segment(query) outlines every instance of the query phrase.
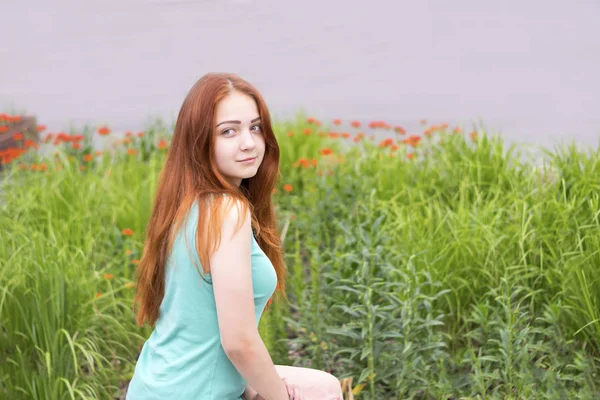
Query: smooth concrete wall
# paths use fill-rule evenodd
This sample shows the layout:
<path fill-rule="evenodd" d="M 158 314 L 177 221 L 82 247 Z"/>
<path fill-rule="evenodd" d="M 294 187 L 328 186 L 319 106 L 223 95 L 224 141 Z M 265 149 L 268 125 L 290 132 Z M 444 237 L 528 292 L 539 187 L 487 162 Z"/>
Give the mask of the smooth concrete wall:
<path fill-rule="evenodd" d="M 500 131 L 507 139 L 549 145 L 558 140 L 575 140 L 586 145 L 597 145 L 600 132 L 600 0 L 515 0 L 493 1 L 470 0 L 378 1 L 305 0 L 295 2 L 278 0 L 32 0 L 4 2 L 0 48 L 0 110 L 26 109 L 54 131 L 89 123 L 108 123 L 116 130 L 141 129 L 151 116 L 174 119 L 188 88 L 203 74 L 210 71 L 230 71 L 242 75 L 261 89 L 275 117 L 284 117 L 302 109 L 319 118 L 386 120 L 417 132 L 419 120 L 469 124 L 480 119 L 492 132 Z"/>

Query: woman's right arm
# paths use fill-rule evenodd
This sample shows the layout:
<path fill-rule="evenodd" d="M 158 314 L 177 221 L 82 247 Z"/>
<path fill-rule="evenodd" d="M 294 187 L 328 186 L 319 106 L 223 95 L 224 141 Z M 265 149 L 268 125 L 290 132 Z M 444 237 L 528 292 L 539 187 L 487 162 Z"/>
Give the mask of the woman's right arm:
<path fill-rule="evenodd" d="M 285 384 L 279 375 L 265 345 L 260 336 L 257 328 L 254 307 L 251 266 L 251 221 L 249 212 L 243 213 L 235 204 L 224 216 L 219 245 L 210 259 L 210 265 L 222 346 L 232 363 L 252 388 L 267 400 L 290 400 Z M 243 221 L 240 229 L 235 229 L 239 226 L 238 221 Z"/>

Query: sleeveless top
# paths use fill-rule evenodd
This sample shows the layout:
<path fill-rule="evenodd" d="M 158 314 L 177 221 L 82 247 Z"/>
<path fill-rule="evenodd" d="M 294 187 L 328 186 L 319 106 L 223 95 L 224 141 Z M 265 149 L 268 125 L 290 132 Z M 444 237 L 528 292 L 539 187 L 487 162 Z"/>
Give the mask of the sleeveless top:
<path fill-rule="evenodd" d="M 214 293 L 209 274 L 203 273 L 195 246 L 195 236 L 197 225 L 198 207 L 195 202 L 177 235 L 167 262 L 165 274 L 165 295 L 160 307 L 160 315 L 150 336 L 142 347 L 126 397 L 127 400 L 214 400 L 239 400 L 244 391 L 247 383 L 227 357 L 221 344 Z M 268 300 L 274 293 L 277 281 L 276 273 L 271 262 L 259 246 L 251 232 L 251 261 L 255 316 L 257 325 Z"/>

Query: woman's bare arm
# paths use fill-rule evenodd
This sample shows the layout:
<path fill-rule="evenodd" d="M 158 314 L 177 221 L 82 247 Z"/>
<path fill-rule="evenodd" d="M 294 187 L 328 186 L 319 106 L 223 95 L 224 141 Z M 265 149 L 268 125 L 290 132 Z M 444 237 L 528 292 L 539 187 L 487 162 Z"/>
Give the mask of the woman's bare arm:
<path fill-rule="evenodd" d="M 210 259 L 210 264 L 222 345 L 229 359 L 251 387 L 268 400 L 289 400 L 285 384 L 279 376 L 266 347 L 259 334 L 255 319 L 251 266 L 251 221 L 249 212 L 242 216 L 241 207 L 236 204 L 225 215 L 219 246 Z M 243 222 L 241 228 L 236 230 L 240 218 Z"/>

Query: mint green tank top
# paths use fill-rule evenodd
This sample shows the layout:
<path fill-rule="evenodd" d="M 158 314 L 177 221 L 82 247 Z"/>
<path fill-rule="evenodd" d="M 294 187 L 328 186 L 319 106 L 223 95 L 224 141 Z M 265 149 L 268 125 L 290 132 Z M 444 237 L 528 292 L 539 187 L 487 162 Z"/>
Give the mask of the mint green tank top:
<path fill-rule="evenodd" d="M 145 343 L 139 356 L 126 396 L 126 400 L 239 400 L 244 391 L 247 383 L 227 357 L 221 345 L 214 294 L 209 274 L 201 274 L 200 262 L 195 247 L 195 236 L 197 225 L 198 207 L 195 202 L 177 235 L 167 262 L 165 295 L 160 307 L 160 315 L 153 331 Z M 251 244 L 251 261 L 255 316 L 257 325 L 268 300 L 275 291 L 277 277 L 273 266 L 252 235 Z"/>

